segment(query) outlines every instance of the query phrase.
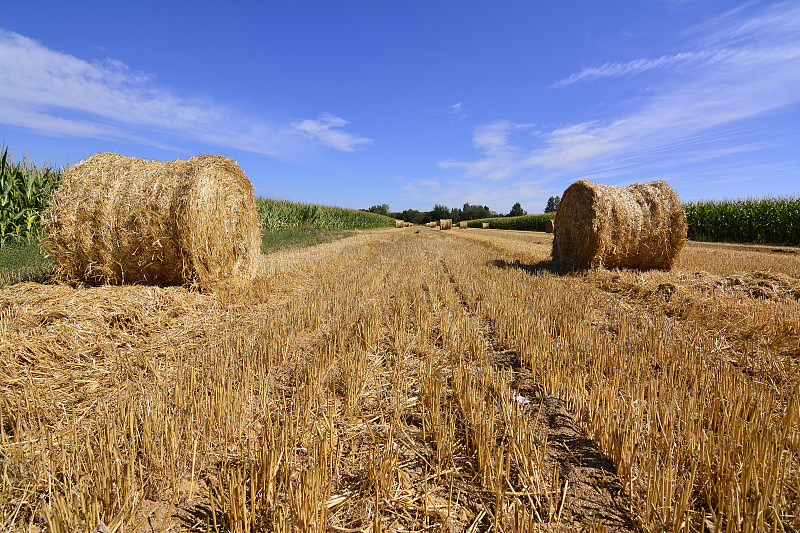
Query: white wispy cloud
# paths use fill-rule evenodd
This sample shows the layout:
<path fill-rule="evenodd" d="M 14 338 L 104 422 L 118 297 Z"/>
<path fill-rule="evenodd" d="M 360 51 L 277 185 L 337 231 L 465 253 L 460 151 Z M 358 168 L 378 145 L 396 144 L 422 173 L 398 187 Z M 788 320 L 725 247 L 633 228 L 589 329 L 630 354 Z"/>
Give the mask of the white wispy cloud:
<path fill-rule="evenodd" d="M 287 156 L 296 150 L 301 138 L 291 124 L 273 120 L 257 120 L 231 107 L 211 101 L 184 97 L 156 84 L 151 74 L 130 69 L 126 64 L 116 59 L 86 60 L 64 52 L 53 50 L 26 36 L 0 29 L 0 116 L 0 123 L 27 128 L 46 135 L 115 139 L 164 147 L 159 140 L 165 134 L 263 154 Z"/>
<path fill-rule="evenodd" d="M 461 170 L 463 177 L 490 180 L 536 176 L 539 181 L 579 175 L 620 175 L 633 170 L 641 172 L 687 161 L 696 161 L 753 150 L 776 140 L 767 132 L 743 132 L 727 137 L 726 132 L 740 129 L 741 122 L 800 102 L 800 4 L 790 3 L 769 6 L 756 12 L 745 8 L 720 19 L 713 25 L 704 27 L 702 35 L 687 36 L 686 41 L 698 48 L 654 59 L 642 59 L 626 63 L 609 63 L 600 67 L 583 70 L 556 84 L 561 86 L 615 76 L 635 75 L 650 70 L 668 68 L 653 88 L 623 110 L 616 118 L 569 124 L 543 131 L 531 131 L 522 143 L 511 143 L 506 133 L 520 129 L 529 130 L 529 125 L 500 120 L 475 129 L 472 142 L 480 155 L 477 159 L 466 161 L 445 160 L 440 167 Z"/>
<path fill-rule="evenodd" d="M 483 126 L 476 128 L 473 137 L 473 146 L 485 156 L 481 160 L 470 162 L 461 162 L 453 160 L 447 160 L 437 163 L 439 167 L 446 169 L 456 168 L 462 170 L 467 178 L 484 177 L 491 180 L 499 180 L 509 177 L 519 170 L 521 160 L 524 156 L 524 152 L 517 144 L 512 141 L 512 136 L 518 132 L 523 132 L 532 128 L 533 124 L 518 124 L 508 120 L 499 120 Z"/>
<path fill-rule="evenodd" d="M 686 52 L 652 59 L 637 59 L 632 61 L 620 63 L 607 63 L 599 67 L 587 68 L 553 84 L 551 88 L 561 88 L 584 81 L 593 81 L 605 78 L 613 78 L 639 74 L 650 70 L 691 65 L 705 65 L 712 64 L 725 59 L 729 52 L 725 50 L 713 51 Z"/>
<path fill-rule="evenodd" d="M 363 145 L 372 144 L 373 140 L 346 132 L 341 129 L 350 122 L 329 113 L 323 113 L 316 119 L 307 119 L 294 124 L 295 129 L 299 132 L 310 138 L 314 139 L 325 145 L 342 151 L 351 152 L 357 150 Z"/>

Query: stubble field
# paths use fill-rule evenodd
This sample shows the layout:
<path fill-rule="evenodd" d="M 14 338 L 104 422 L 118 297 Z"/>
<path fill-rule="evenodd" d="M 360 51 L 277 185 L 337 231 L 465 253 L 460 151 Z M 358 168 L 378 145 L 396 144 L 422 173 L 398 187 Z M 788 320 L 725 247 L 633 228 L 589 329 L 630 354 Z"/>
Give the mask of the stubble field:
<path fill-rule="evenodd" d="M 83 288 L 25 283 L 0 289 L 0 525 L 12 531 L 90 531 L 102 522 L 112 531 L 571 531 L 575 530 L 798 531 L 800 526 L 800 259 L 797 249 L 688 244 L 673 272 L 616 270 L 563 273 L 550 262 L 551 235 L 526 232 L 408 228 L 363 231 L 339 242 L 266 255 L 258 278 L 212 294 L 143 286 Z"/>

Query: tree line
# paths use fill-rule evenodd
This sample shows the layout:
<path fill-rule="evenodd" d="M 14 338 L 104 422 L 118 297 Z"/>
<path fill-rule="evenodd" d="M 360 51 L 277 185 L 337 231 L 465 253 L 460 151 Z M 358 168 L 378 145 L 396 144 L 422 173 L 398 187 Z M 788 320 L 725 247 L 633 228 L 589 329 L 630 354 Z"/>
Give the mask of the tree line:
<path fill-rule="evenodd" d="M 413 209 L 407 209 L 401 212 L 392 212 L 388 204 L 375 205 L 364 211 L 380 214 L 416 224 L 424 224 L 442 219 L 452 219 L 454 224 L 465 221 L 499 217 L 511 217 L 527 215 L 527 211 L 524 210 L 518 201 L 512 207 L 508 214 L 500 214 L 492 210 L 488 206 L 465 204 L 460 208 L 451 208 L 437 203 L 431 211 L 421 211 Z M 560 199 L 558 196 L 550 197 L 545 208 L 544 213 L 556 211 Z"/>

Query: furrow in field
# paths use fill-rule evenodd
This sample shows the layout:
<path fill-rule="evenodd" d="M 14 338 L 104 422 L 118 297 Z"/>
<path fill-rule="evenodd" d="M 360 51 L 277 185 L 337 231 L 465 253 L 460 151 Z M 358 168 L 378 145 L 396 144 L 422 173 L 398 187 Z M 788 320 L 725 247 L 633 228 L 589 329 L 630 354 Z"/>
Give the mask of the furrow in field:
<path fill-rule="evenodd" d="M 475 308 L 470 308 L 466 295 L 460 289 L 452 267 L 443 262 L 443 267 L 466 312 L 477 320 L 478 327 L 485 340 L 489 364 L 508 380 L 508 394 L 521 406 L 520 413 L 526 416 L 526 430 L 537 442 L 542 443 L 543 460 L 540 467 L 544 478 L 553 487 L 560 520 L 575 526 L 607 528 L 611 531 L 627 531 L 637 529 L 630 515 L 630 504 L 624 492 L 614 464 L 586 434 L 576 421 L 564 400 L 546 394 L 514 349 L 508 349 L 501 345 L 491 321 L 478 315 Z M 474 257 L 478 256 L 474 250 L 462 250 Z"/>
<path fill-rule="evenodd" d="M 549 263 L 548 236 L 473 230 L 437 231 L 409 228 L 366 232 L 321 247 L 267 255 L 257 279 L 211 295 L 148 287 L 76 288 L 28 284 L 0 290 L 0 454 L 3 466 L 0 500 L 6 530 L 30 523 L 56 531 L 93 529 L 101 518 L 111 529 L 236 530 L 389 530 L 507 531 L 629 528 L 663 529 L 800 528 L 797 331 L 793 257 L 776 253 L 773 263 L 751 251 L 740 251 L 746 274 L 774 267 L 772 277 L 736 274 L 731 256 L 712 262 L 704 247 L 688 248 L 674 273 L 599 272 L 562 274 Z"/>
<path fill-rule="evenodd" d="M 509 246 L 493 243 L 485 248 L 495 256 L 474 279 L 495 279 L 495 303 L 480 302 L 499 330 L 547 385 L 548 392 L 567 398 L 591 434 L 615 461 L 641 520 L 651 528 L 684 522 L 699 527 L 725 528 L 730 524 L 753 527 L 796 521 L 798 505 L 798 401 L 798 306 L 794 294 L 796 261 L 783 255 L 760 257 L 747 249 L 739 259 L 726 255 L 714 261 L 699 247 L 689 246 L 674 272 L 606 271 L 560 274 L 548 264 L 548 258 L 527 259 L 520 250 L 521 235 Z M 714 274 L 686 272 L 700 264 Z M 730 271 L 737 263 L 760 271 Z M 459 237 L 486 240 L 487 236 L 456 233 Z M 511 266 L 503 255 L 517 256 Z"/>

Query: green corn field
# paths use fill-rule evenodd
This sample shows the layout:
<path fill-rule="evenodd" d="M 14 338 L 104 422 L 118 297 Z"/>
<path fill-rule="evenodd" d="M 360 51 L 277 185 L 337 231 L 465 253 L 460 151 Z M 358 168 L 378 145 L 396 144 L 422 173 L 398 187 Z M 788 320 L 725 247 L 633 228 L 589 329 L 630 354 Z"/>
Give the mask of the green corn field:
<path fill-rule="evenodd" d="M 695 202 L 685 204 L 688 227 L 688 239 L 702 241 L 748 243 L 800 246 L 800 196 L 789 197 L 711 201 Z"/>
<path fill-rule="evenodd" d="M 12 244 L 32 244 L 43 237 L 43 217 L 50 198 L 60 181 L 63 168 L 39 167 L 24 160 L 14 163 L 7 147 L 3 144 L 0 165 L 0 246 Z M 311 228 L 329 230 L 347 230 L 394 226 L 394 219 L 376 214 L 342 208 L 299 203 L 283 200 L 257 198 L 259 216 L 263 230 L 272 232 L 295 228 Z"/>
<path fill-rule="evenodd" d="M 468 222 L 468 227 L 473 228 L 481 228 L 482 223 L 489 223 L 491 229 L 517 230 L 524 231 L 535 231 L 544 232 L 547 221 L 555 218 L 555 212 L 543 214 L 533 215 L 525 215 L 514 217 L 502 217 L 473 220 Z"/>
<path fill-rule="evenodd" d="M 25 160 L 13 164 L 7 147 L 3 145 L 0 161 L 0 248 L 9 243 L 31 243 L 42 237 L 42 217 L 52 193 L 58 185 L 61 175 L 61 170 L 45 167 L 41 168 L 30 164 Z"/>
<path fill-rule="evenodd" d="M 687 214 L 688 236 L 690 240 L 785 245 L 800 245 L 800 196 L 788 197 L 692 202 L 684 204 Z M 42 238 L 42 219 L 50 197 L 60 181 L 62 169 L 32 165 L 26 160 L 12 162 L 8 148 L 3 144 L 0 165 L 0 247 L 10 244 L 30 244 Z M 298 228 L 310 228 L 326 230 L 350 230 L 394 226 L 394 219 L 377 214 L 343 208 L 301 203 L 268 198 L 258 198 L 257 203 L 262 229 L 269 232 Z M 468 221 L 468 227 L 479 228 L 487 221 L 492 229 L 532 231 L 545 231 L 546 222 L 555 217 L 554 213 L 513 217 L 502 217 Z"/>
<path fill-rule="evenodd" d="M 684 204 L 687 216 L 688 238 L 696 241 L 745 243 L 800 246 L 800 196 L 793 197 L 771 197 L 716 201 L 691 202 Z M 482 223 L 488 222 L 492 229 L 531 231 L 545 231 L 546 221 L 554 218 L 555 213 L 512 217 L 500 217 L 469 221 L 468 226 L 472 228 L 480 228 Z"/>
<path fill-rule="evenodd" d="M 257 203 L 262 229 L 271 232 L 303 227 L 328 230 L 341 230 L 362 229 L 384 227 L 394 227 L 395 223 L 394 219 L 378 214 L 336 207 L 290 202 L 292 201 L 264 198 L 258 198 Z"/>

